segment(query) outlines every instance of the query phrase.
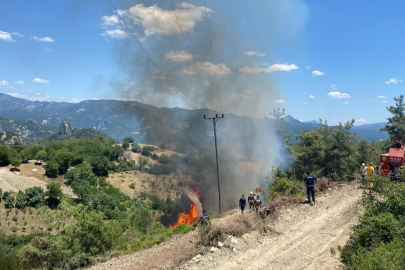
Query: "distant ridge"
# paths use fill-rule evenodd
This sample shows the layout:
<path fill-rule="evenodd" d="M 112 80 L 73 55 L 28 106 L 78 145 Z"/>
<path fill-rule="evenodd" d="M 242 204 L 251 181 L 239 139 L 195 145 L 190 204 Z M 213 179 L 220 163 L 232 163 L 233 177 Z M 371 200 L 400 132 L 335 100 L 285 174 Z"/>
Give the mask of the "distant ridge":
<path fill-rule="evenodd" d="M 31 101 L 14 97 L 0 93 L 0 116 L 10 119 L 15 123 L 20 122 L 24 124 L 25 135 L 26 139 L 30 140 L 29 134 L 36 132 L 46 132 L 45 136 L 32 137 L 33 141 L 55 133 L 63 122 L 67 122 L 74 127 L 80 129 L 86 128 L 91 133 L 96 131 L 105 133 L 111 137 L 120 140 L 127 136 L 131 136 L 138 142 L 158 145 L 164 143 L 168 148 L 180 151 L 191 148 L 199 148 L 212 145 L 213 139 L 210 133 L 213 124 L 203 120 L 203 115 L 215 115 L 214 111 L 207 109 L 201 109 L 193 110 L 177 108 L 160 108 L 135 101 L 103 100 L 87 100 L 77 103 Z M 230 142 L 244 142 L 240 147 L 251 147 L 250 142 L 258 132 L 269 134 L 274 127 L 272 119 L 255 119 L 244 116 L 239 116 L 232 114 L 226 114 L 224 121 L 217 125 L 220 142 L 225 139 Z M 386 132 L 380 132 L 379 128 L 384 127 L 384 122 L 353 127 L 352 131 L 369 141 L 385 139 L 389 137 Z M 294 135 L 299 133 L 303 130 L 308 130 L 318 127 L 319 123 L 314 121 L 302 122 L 289 115 L 284 118 L 286 122 L 286 130 L 288 134 Z M 17 133 L 19 127 L 14 128 L 0 121 L 1 130 Z"/>

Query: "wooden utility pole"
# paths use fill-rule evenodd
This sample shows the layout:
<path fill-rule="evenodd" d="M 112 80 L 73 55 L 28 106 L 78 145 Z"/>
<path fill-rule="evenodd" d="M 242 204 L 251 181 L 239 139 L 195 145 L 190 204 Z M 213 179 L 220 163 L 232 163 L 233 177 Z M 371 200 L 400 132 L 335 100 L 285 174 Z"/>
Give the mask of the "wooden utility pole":
<path fill-rule="evenodd" d="M 222 114 L 222 117 L 218 117 L 218 114 L 216 114 L 215 117 L 210 118 L 206 118 L 205 114 L 204 117 L 204 119 L 208 119 L 209 120 L 213 123 L 214 127 L 215 146 L 216 154 L 217 173 L 218 188 L 219 204 L 219 210 L 220 214 L 222 214 L 221 201 L 220 181 L 219 166 L 218 154 L 217 139 L 216 128 L 216 124 L 219 119 L 224 118 L 224 114 Z"/>

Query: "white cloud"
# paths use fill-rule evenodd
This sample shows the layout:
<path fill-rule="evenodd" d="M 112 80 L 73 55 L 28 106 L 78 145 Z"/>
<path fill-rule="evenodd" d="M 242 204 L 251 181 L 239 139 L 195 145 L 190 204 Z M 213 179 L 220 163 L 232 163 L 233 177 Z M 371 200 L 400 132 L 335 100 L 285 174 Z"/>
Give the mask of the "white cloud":
<path fill-rule="evenodd" d="M 367 120 L 363 119 L 357 119 L 356 122 L 367 122 Z"/>
<path fill-rule="evenodd" d="M 1 80 L 0 82 L 0 86 L 8 86 L 9 84 L 10 83 L 5 80 Z"/>
<path fill-rule="evenodd" d="M 308 69 L 310 69 L 310 66 L 305 67 Z"/>
<path fill-rule="evenodd" d="M 392 78 L 384 83 L 389 84 L 396 84 L 403 81 L 401 80 L 403 79 Z"/>
<path fill-rule="evenodd" d="M 45 37 L 41 38 L 41 37 L 34 36 L 30 38 L 40 42 L 54 42 L 54 39 L 53 39 L 49 37 Z"/>
<path fill-rule="evenodd" d="M 348 98 L 352 97 L 350 95 L 346 93 L 341 93 L 336 91 L 334 92 L 329 92 L 327 95 L 331 98 Z"/>
<path fill-rule="evenodd" d="M 51 83 L 47 80 L 38 78 L 34 78 L 33 81 L 33 82 L 40 83 Z"/>
<path fill-rule="evenodd" d="M 0 40 L 8 41 L 11 42 L 15 42 L 12 38 L 10 33 L 6 32 L 0 30 Z"/>
<path fill-rule="evenodd" d="M 300 68 L 294 64 L 290 64 L 292 65 L 286 64 L 274 64 L 266 68 L 253 67 L 247 66 L 246 66 L 239 70 L 239 72 L 251 74 L 255 74 L 263 72 L 269 73 L 279 71 L 290 71 L 295 70 Z"/>
<path fill-rule="evenodd" d="M 23 95 L 18 93 L 8 93 L 7 95 L 18 98 L 27 98 L 28 96 L 27 95 Z"/>
<path fill-rule="evenodd" d="M 285 103 L 285 101 L 283 100 L 275 100 L 274 103 Z"/>
<path fill-rule="evenodd" d="M 313 70 L 312 73 L 312 75 L 316 76 L 320 76 L 324 75 L 324 72 L 322 72 L 318 70 Z"/>
<path fill-rule="evenodd" d="M 135 24 L 141 25 L 145 28 L 144 32 L 146 36 L 157 34 L 158 35 L 168 35 L 177 34 L 181 32 L 173 13 L 172 9 L 165 10 L 161 8 L 156 4 L 152 6 L 146 7 L 142 4 L 137 4 L 129 9 L 128 15 L 132 18 Z M 176 5 L 176 14 L 183 31 L 184 32 L 188 32 L 192 31 L 197 23 L 198 22 L 203 20 L 205 15 L 205 11 L 203 6 L 198 7 L 188 3 L 184 2 Z M 212 9 L 207 8 L 207 12 L 212 12 Z"/>
<path fill-rule="evenodd" d="M 311 94 L 309 97 L 309 98 L 314 99 L 315 99 L 315 96 Z"/>
<path fill-rule="evenodd" d="M 216 71 L 217 76 L 218 75 L 226 75 L 232 72 L 230 70 L 224 63 L 222 63 L 215 65 L 215 71 L 214 70 L 214 66 L 211 62 L 203 61 L 198 61 L 194 63 L 197 67 L 199 73 L 210 74 L 215 74 Z M 183 73 L 191 75 L 196 74 L 196 71 L 194 65 L 189 65 L 189 66 L 184 69 L 183 68 Z"/>
<path fill-rule="evenodd" d="M 110 16 L 104 16 L 101 18 L 102 22 L 101 24 L 107 26 L 114 26 L 119 23 L 120 23 L 120 21 L 116 15 L 112 15 Z"/>
<path fill-rule="evenodd" d="M 383 103 L 388 103 L 388 101 L 384 100 L 380 101 Z"/>
<path fill-rule="evenodd" d="M 382 99 L 386 99 L 388 97 L 381 95 L 379 96 L 377 96 L 377 98 Z"/>
<path fill-rule="evenodd" d="M 346 101 L 342 103 L 346 105 L 350 103 Z"/>
<path fill-rule="evenodd" d="M 304 102 L 301 104 L 306 105 L 307 105 L 307 102 Z"/>
<path fill-rule="evenodd" d="M 24 81 L 15 81 L 16 84 L 24 84 Z"/>
<path fill-rule="evenodd" d="M 252 93 L 252 91 L 250 90 L 246 91 L 244 91 L 231 94 L 230 96 L 234 98 L 241 98 L 246 96 Z"/>
<path fill-rule="evenodd" d="M 246 54 L 250 56 L 256 55 L 257 57 L 261 57 L 267 55 L 264 53 L 260 53 L 252 51 L 246 52 Z"/>
<path fill-rule="evenodd" d="M 166 54 L 165 55 L 165 59 L 170 61 L 177 62 L 187 62 L 192 60 L 194 56 L 187 52 L 183 50 L 179 50 L 181 51 L 171 51 L 170 53 Z"/>
<path fill-rule="evenodd" d="M 45 50 L 46 52 L 50 52 L 52 50 L 50 48 L 46 47 Z"/>
<path fill-rule="evenodd" d="M 333 84 L 329 87 L 332 88 L 330 89 L 337 90 L 337 85 L 336 84 Z"/>
<path fill-rule="evenodd" d="M 128 35 L 124 30 L 118 29 L 115 29 L 111 30 L 106 30 L 102 33 L 100 35 L 108 37 L 115 39 L 120 39 L 129 37 L 128 36 Z"/>

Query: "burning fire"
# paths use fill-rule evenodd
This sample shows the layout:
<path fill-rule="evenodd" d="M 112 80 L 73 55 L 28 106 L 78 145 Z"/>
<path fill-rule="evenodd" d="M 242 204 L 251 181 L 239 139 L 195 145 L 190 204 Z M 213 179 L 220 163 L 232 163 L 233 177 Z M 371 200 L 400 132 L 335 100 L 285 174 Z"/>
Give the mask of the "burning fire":
<path fill-rule="evenodd" d="M 169 227 L 175 229 L 178 225 L 183 224 L 191 224 L 197 222 L 199 218 L 199 216 L 202 211 L 201 202 L 200 204 L 199 197 L 199 193 L 197 187 L 193 186 L 188 190 L 190 191 L 185 194 L 190 198 L 191 202 L 190 208 L 188 212 L 189 213 L 185 212 L 180 213 L 179 217 L 176 223 L 172 225 Z"/>

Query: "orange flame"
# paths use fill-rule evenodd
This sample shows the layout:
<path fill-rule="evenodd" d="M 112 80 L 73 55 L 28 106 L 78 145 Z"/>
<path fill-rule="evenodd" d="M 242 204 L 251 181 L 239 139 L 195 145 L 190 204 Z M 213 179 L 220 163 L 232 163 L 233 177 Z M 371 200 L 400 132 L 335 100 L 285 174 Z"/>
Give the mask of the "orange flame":
<path fill-rule="evenodd" d="M 182 224 L 191 224 L 197 222 L 199 218 L 199 211 L 197 205 L 193 202 L 191 201 L 189 212 L 184 212 L 180 213 L 179 217 L 176 223 L 172 225 L 170 225 L 170 228 L 174 229 L 175 228 L 179 225 Z M 197 187 L 193 186 L 195 187 L 190 188 L 190 191 L 195 194 L 195 195 L 198 199 L 199 195 L 200 197 Z"/>

